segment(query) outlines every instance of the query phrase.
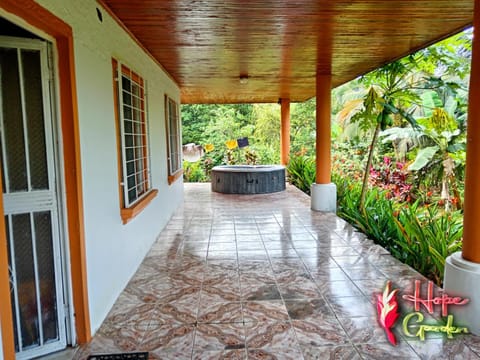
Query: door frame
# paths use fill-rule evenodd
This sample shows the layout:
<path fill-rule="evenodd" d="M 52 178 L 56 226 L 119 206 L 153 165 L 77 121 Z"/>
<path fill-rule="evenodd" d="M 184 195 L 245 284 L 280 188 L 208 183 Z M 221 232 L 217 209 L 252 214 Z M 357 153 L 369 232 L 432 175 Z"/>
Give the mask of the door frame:
<path fill-rule="evenodd" d="M 59 153 L 62 160 L 60 167 L 63 172 L 64 214 L 66 221 L 66 237 L 68 242 L 69 254 L 67 272 L 70 277 L 73 304 L 72 319 L 74 314 L 74 334 L 72 334 L 72 343 L 85 343 L 91 339 L 91 332 L 88 299 L 83 208 L 80 149 L 80 143 L 75 73 L 73 37 L 71 27 L 63 21 L 38 4 L 30 0 L 2 0 L 0 7 L 0 16 L 40 36 L 53 41 L 56 59 L 54 68 L 57 92 L 55 101 L 59 104 L 57 125 L 60 129 L 59 136 L 60 140 Z M 5 359 L 15 359 L 12 312 L 10 297 L 4 301 L 0 302 L 0 322 L 3 353 Z M 7 245 L 4 217 L 0 216 L 0 263 L 8 264 Z M 1 267 L 0 272 L 0 293 L 10 293 L 8 267 Z M 4 214 L 3 203 L 3 196 L 0 196 L 0 212 Z M 0 180 L 0 194 L 3 193 L 3 185 Z"/>

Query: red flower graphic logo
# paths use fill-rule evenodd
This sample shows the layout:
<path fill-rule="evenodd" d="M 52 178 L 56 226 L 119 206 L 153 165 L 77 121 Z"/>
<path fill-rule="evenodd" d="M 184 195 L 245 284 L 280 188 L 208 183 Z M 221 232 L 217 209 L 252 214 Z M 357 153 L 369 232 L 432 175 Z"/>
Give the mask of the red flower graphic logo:
<path fill-rule="evenodd" d="M 396 293 L 398 292 L 398 288 L 390 292 L 391 282 L 387 281 L 383 294 L 377 294 L 377 306 L 378 320 L 380 324 L 384 329 L 391 344 L 396 345 L 397 341 L 395 336 L 391 329 L 394 325 L 399 316 L 398 309 L 398 304 L 396 300 Z"/>

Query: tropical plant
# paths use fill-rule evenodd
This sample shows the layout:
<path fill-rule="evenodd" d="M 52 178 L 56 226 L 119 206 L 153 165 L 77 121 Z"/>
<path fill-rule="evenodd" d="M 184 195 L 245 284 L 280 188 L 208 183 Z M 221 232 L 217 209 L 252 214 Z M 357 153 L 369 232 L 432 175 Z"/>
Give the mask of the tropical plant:
<path fill-rule="evenodd" d="M 292 156 L 299 155 L 307 155 L 311 156 L 315 155 L 315 139 L 316 135 L 315 131 L 316 121 L 316 99 L 314 98 L 302 103 L 291 103 L 291 110 L 290 132 L 291 136 L 291 151 Z"/>
<path fill-rule="evenodd" d="M 380 134 L 384 142 L 410 143 L 409 150 L 418 149 L 413 162 L 408 166 L 408 170 L 415 172 L 418 182 L 426 182 L 424 178 L 429 177 L 428 183 L 434 187 L 441 188 L 441 198 L 447 211 L 451 209 L 451 204 L 455 204 L 457 208 L 461 208 L 460 192 L 457 185 L 457 177 L 462 177 L 465 161 L 465 136 L 460 126 L 464 121 L 464 113 L 459 115 L 459 121 L 455 116 L 457 107 L 457 103 L 454 97 L 448 97 L 445 106 L 436 91 L 426 91 L 421 96 L 423 105 L 422 110 L 423 117 L 417 118 L 418 127 L 414 130 L 402 128 L 390 128 Z M 450 196 L 453 189 L 454 197 Z"/>
<path fill-rule="evenodd" d="M 368 183 L 369 171 L 372 164 L 373 156 L 379 133 L 394 124 L 394 122 L 400 123 L 405 120 L 412 125 L 416 126 L 415 118 L 407 110 L 418 97 L 412 90 L 412 79 L 416 61 L 415 57 L 410 56 L 389 64 L 368 74 L 363 78 L 364 83 L 369 85 L 369 90 L 362 100 L 360 107 L 351 108 L 354 114 L 351 118 L 352 123 L 358 123 L 360 128 L 366 131 L 373 129 L 367 160 L 365 166 L 359 205 L 360 210 L 365 211 L 365 200 Z"/>
<path fill-rule="evenodd" d="M 184 181 L 187 182 L 203 182 L 208 181 L 208 179 L 203 168 L 202 169 L 202 165 L 201 161 L 195 162 L 190 162 L 184 161 L 183 164 L 183 168 L 184 172 L 183 173 Z"/>
<path fill-rule="evenodd" d="M 372 186 L 386 191 L 385 196 L 390 199 L 394 199 L 399 202 L 408 202 L 412 201 L 412 192 L 411 194 L 412 185 L 409 179 L 409 174 L 404 163 L 400 162 L 393 162 L 391 158 L 385 155 L 383 161 L 379 166 L 371 167 L 370 172 L 369 181 Z"/>
<path fill-rule="evenodd" d="M 338 204 L 337 214 L 348 221 L 363 232 L 370 238 L 380 245 L 388 249 L 390 247 L 397 235 L 397 229 L 393 220 L 394 207 L 394 203 L 388 200 L 385 191 L 375 188 L 367 191 L 365 199 L 365 211 L 358 211 L 359 205 L 359 197 L 361 190 L 361 184 L 357 183 L 349 187 L 348 191 L 341 197 L 342 202 Z"/>
<path fill-rule="evenodd" d="M 292 158 L 289 163 L 287 167 L 288 181 L 304 192 L 310 195 L 310 188 L 315 179 L 316 166 L 314 158 L 305 156 L 298 156 Z"/>
<path fill-rule="evenodd" d="M 442 285 L 445 263 L 445 259 L 453 253 L 460 250 L 462 245 L 463 227 L 463 217 L 460 211 L 448 213 L 441 211 L 437 206 L 424 207 L 420 208 L 418 203 L 403 206 L 399 212 L 397 217 L 393 217 L 394 221 L 398 228 L 398 235 L 394 240 L 395 246 L 390 246 L 390 250 L 395 257 L 411 266 L 424 275 L 433 280 L 439 285 Z"/>

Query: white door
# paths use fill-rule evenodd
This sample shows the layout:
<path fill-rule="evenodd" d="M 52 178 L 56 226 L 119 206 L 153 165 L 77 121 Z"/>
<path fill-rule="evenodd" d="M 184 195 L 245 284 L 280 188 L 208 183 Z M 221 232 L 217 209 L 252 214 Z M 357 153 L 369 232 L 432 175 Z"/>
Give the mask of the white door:
<path fill-rule="evenodd" d="M 0 132 L 4 211 L 8 243 L 11 298 L 17 359 L 28 359 L 61 349 L 66 346 L 66 338 L 62 276 L 60 221 L 55 166 L 54 128 L 52 118 L 52 106 L 50 97 L 51 85 L 46 41 L 0 37 Z"/>

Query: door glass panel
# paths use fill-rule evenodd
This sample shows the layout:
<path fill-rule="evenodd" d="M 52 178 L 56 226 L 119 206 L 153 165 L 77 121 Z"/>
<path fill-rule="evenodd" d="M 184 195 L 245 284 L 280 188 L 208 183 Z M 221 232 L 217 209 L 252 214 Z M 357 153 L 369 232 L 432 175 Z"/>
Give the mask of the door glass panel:
<path fill-rule="evenodd" d="M 44 341 L 54 340 L 58 338 L 56 303 L 56 293 L 54 267 L 54 260 L 52 238 L 51 212 L 38 212 L 34 214 L 34 222 L 38 271 L 41 307 L 42 321 Z"/>
<path fill-rule="evenodd" d="M 6 155 L 9 186 L 6 192 L 26 191 L 28 189 L 27 180 L 26 159 L 23 126 L 22 108 L 18 64 L 17 50 L 0 48 L 0 66 L 1 92 L 3 107 L 4 138 L 6 139 Z"/>
<path fill-rule="evenodd" d="M 30 215 L 31 214 L 20 214 L 18 215 L 12 215 L 12 230 L 14 246 L 17 291 L 18 295 L 20 324 L 22 336 L 22 342 L 23 348 L 39 344 L 39 338 L 37 300 L 35 284 L 35 276 Z"/>
<path fill-rule="evenodd" d="M 31 182 L 32 189 L 48 189 L 48 174 L 46 154 L 46 150 L 42 88 L 40 52 L 32 50 L 22 50 L 21 53 L 22 58 L 25 104 L 28 134 L 29 159 Z"/>

